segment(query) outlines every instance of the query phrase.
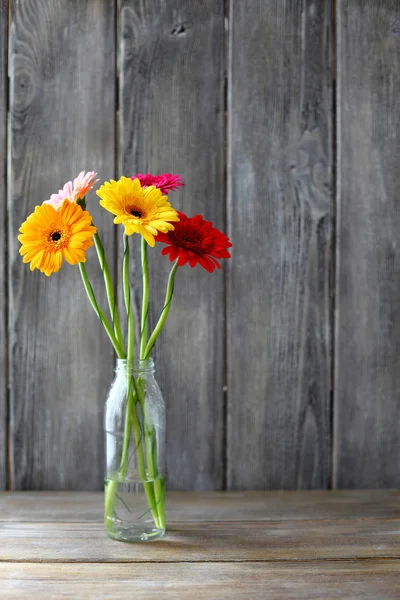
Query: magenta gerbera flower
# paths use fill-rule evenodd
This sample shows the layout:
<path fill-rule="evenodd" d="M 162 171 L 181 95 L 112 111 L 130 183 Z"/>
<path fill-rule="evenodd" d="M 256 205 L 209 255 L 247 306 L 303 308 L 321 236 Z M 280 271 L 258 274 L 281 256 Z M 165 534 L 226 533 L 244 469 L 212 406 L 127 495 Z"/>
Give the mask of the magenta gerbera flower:
<path fill-rule="evenodd" d="M 143 189 L 150 186 L 154 186 L 159 189 L 160 189 L 163 194 L 168 194 L 168 191 L 174 191 L 180 187 L 184 185 L 182 178 L 179 174 L 175 174 L 167 173 L 159 175 L 152 175 L 149 173 L 145 174 L 138 174 L 131 178 L 133 181 L 136 177 L 140 182 Z"/>

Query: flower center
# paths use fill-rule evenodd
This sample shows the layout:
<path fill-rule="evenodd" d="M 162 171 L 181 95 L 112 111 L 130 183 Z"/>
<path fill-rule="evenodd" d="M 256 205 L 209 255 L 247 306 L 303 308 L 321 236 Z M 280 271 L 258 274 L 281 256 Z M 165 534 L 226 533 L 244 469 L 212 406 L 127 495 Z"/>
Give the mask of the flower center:
<path fill-rule="evenodd" d="M 126 205 L 126 211 L 131 215 L 138 218 L 142 218 L 144 215 L 143 211 L 139 208 L 136 206 L 132 205 L 128 205 L 127 207 Z"/>
<path fill-rule="evenodd" d="M 184 232 L 179 238 L 179 243 L 183 249 L 196 251 L 203 245 L 203 241 L 202 237 L 195 232 Z"/>
<path fill-rule="evenodd" d="M 52 242 L 57 242 L 61 239 L 62 235 L 60 231 L 56 230 L 51 233 L 49 237 Z"/>
<path fill-rule="evenodd" d="M 45 248 L 49 251 L 56 252 L 68 246 L 71 235 L 69 228 L 63 226 L 55 225 L 54 228 L 47 232 L 44 232 L 43 243 L 43 248 Z"/>

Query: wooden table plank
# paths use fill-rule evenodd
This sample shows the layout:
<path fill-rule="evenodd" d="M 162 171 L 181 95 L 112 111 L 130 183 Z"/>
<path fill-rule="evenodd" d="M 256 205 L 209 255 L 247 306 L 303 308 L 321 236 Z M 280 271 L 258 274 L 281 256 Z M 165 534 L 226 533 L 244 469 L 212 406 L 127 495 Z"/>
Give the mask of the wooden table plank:
<path fill-rule="evenodd" d="M 48 522 L 44 523 L 8 522 L 0 523 L 0 561 L 54 562 L 190 562 L 263 561 L 378 558 L 400 558 L 400 519 L 362 519 L 364 520 L 277 521 L 259 522 L 173 522 L 169 524 L 167 536 L 156 543 L 142 544 L 130 544 L 118 543 L 107 538 L 102 523 Z"/>
<path fill-rule="evenodd" d="M 9 598 L 111 598 L 126 598 L 128 593 L 146 599 L 162 593 L 165 598 L 200 598 L 304 599 L 331 598 L 394 599 L 400 597 L 400 491 L 392 490 L 309 492 L 215 492 L 195 493 L 169 492 L 168 500 L 170 518 L 167 536 L 153 544 L 125 544 L 108 539 L 102 525 L 102 493 L 0 493 L 0 593 Z"/>
<path fill-rule="evenodd" d="M 97 598 L 114 599 L 138 597 L 142 599 L 153 598 L 159 591 L 166 599 L 221 598 L 283 599 L 287 600 L 345 598 L 374 600 L 398 598 L 400 594 L 400 562 L 391 560 L 381 561 L 328 562 L 318 561 L 311 564 L 288 563 L 160 564 L 127 565 L 118 563 L 113 565 L 101 564 L 72 565 L 68 564 L 37 564 L 5 563 L 0 565 L 0 588 L 7 598 L 19 598 L 25 594 L 31 598 Z"/>
<path fill-rule="evenodd" d="M 167 492 L 167 511 L 168 521 L 234 521 L 327 519 L 400 518 L 400 490 L 349 490 L 345 491 L 302 491 L 250 492 Z M 9 492 L 0 494 L 0 521 L 45 521 L 101 522 L 103 517 L 103 492 Z"/>

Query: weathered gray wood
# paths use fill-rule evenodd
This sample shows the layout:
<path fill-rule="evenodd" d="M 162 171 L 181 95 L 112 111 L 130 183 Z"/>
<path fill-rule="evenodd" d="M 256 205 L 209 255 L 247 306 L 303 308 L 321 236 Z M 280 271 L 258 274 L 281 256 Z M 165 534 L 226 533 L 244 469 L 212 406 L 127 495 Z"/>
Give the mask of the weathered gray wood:
<path fill-rule="evenodd" d="M 66 597 L 78 598 L 127 599 L 127 589 L 132 597 L 139 597 L 143 600 L 152 599 L 158 594 L 168 600 L 210 598 L 223 600 L 249 598 L 263 600 L 275 600 L 282 597 L 286 600 L 337 599 L 387 600 L 398 599 L 400 592 L 400 561 L 387 559 L 374 561 L 331 561 L 269 563 L 255 562 L 251 563 L 163 564 L 80 564 L 50 564 L 0 563 L 1 590 L 9 598 L 19 598 L 27 596 L 41 599 Z"/>
<path fill-rule="evenodd" d="M 200 523 L 180 520 L 169 524 L 167 536 L 152 544 L 117 544 L 106 536 L 103 522 L 3 522 L 1 529 L 0 561 L 59 562 L 183 562 L 268 561 L 275 560 L 364 559 L 400 558 L 400 549 L 398 541 L 399 519 L 372 519 L 361 520 L 312 520 L 237 522 L 204 521 Z"/>
<path fill-rule="evenodd" d="M 106 390 L 112 377 L 113 356 L 110 345 L 87 301 L 77 267 L 65 265 L 59 273 L 47 278 L 38 271 L 31 273 L 18 254 L 17 230 L 23 220 L 66 181 L 73 178 L 81 170 L 96 170 L 104 180 L 114 174 L 115 73 L 114 4 L 111 0 L 73 0 L 67 3 L 57 0 L 12 2 L 10 83 L 11 87 L 9 180 L 9 202 L 10 220 L 12 381 L 11 386 L 11 483 L 13 489 L 95 489 L 101 487 L 103 478 L 102 415 Z M 87 200 L 97 225 L 105 232 L 103 236 L 108 253 L 113 255 L 113 232 L 109 215 L 100 210 L 93 191 Z M 105 301 L 99 272 L 89 267 L 100 301 Z M 90 263 L 98 263 L 92 247 L 88 254 Z"/>
<path fill-rule="evenodd" d="M 400 225 L 399 192 L 400 117 L 399 108 L 400 84 L 400 6 L 398 0 L 338 0 L 337 7 L 338 58 L 338 196 L 336 361 L 334 459 L 334 484 L 338 487 L 396 487 L 400 485 L 399 453 L 400 445 L 400 265 L 399 239 Z"/>
<path fill-rule="evenodd" d="M 168 491 L 166 500 L 167 522 L 191 521 L 204 522 L 256 521 L 362 519 L 400 518 L 400 490 L 352 490 L 316 491 L 280 491 L 266 492 L 262 491 L 226 492 L 196 492 Z M 29 522 L 73 521 L 101 522 L 103 517 L 103 508 L 104 498 L 102 492 L 2 492 L 0 496 L 0 521 Z"/>
<path fill-rule="evenodd" d="M 0 493 L 0 588 L 7 597 L 90 597 L 115 598 L 126 597 L 127 588 L 131 595 L 150 599 L 159 592 L 167 598 L 338 598 L 399 598 L 400 549 L 398 544 L 399 516 L 398 490 L 353 491 L 273 492 L 169 492 L 167 502 L 170 509 L 166 537 L 153 544 L 121 544 L 107 538 L 104 531 L 100 507 L 101 493 L 36 492 Z M 14 519 L 8 512 L 14 497 Z M 265 513 L 261 508 L 265 500 Z"/>
<path fill-rule="evenodd" d="M 7 51 L 8 29 L 8 0 L 0 0 L 0 233 L 0 352 L 0 490 L 6 489 L 7 483 L 7 417 L 7 319 L 6 280 L 7 276 L 6 253 L 6 242 L 7 238 L 6 225 L 6 144 L 7 118 Z"/>
<path fill-rule="evenodd" d="M 331 2 L 277 0 L 257 1 L 230 0 L 230 13 L 228 208 L 229 228 L 233 243 L 233 259 L 228 266 L 228 466 L 228 487 L 232 489 L 249 488 L 311 488 L 327 486 L 330 436 L 330 289 L 332 204 L 331 199 L 332 136 L 330 50 Z"/>
<path fill-rule="evenodd" d="M 222 228 L 224 211 L 223 160 L 223 92 L 224 0 L 208 0 L 197 2 L 154 0 L 145 4 L 138 0 L 121 0 L 120 131 L 120 173 L 129 176 L 141 172 L 177 172 L 183 174 L 186 184 L 185 190 L 169 194 L 172 205 L 190 215 L 202 213 L 218 227 Z M 199 267 L 192 271 L 188 265 L 177 274 L 173 304 L 166 327 L 155 349 L 157 375 L 167 406 L 167 480 L 170 488 L 187 489 L 220 489 L 223 483 L 223 423 L 224 325 L 223 274 L 219 272 L 210 275 Z M 167 277 L 171 264 L 168 259 L 160 256 L 161 247 L 156 246 L 150 253 L 152 307 L 150 322 L 154 325 L 163 304 Z M 140 278 L 140 269 L 136 252 L 134 275 Z M 134 244 L 139 245 L 139 239 L 133 239 Z"/>

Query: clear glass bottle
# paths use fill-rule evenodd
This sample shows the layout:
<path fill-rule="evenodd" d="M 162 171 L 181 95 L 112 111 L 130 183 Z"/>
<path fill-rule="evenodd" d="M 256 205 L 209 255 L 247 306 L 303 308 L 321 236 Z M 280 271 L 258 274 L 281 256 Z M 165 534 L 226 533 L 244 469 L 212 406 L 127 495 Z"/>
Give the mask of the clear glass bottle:
<path fill-rule="evenodd" d="M 156 540 L 165 534 L 165 407 L 159 387 L 154 376 L 154 364 L 152 358 L 133 365 L 124 360 L 118 359 L 115 371 L 115 377 L 108 394 L 105 407 L 106 466 L 105 481 L 105 527 L 108 535 L 115 539 L 132 542 Z"/>

